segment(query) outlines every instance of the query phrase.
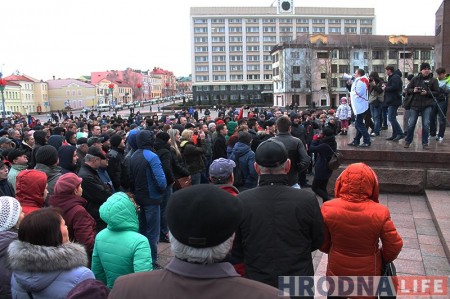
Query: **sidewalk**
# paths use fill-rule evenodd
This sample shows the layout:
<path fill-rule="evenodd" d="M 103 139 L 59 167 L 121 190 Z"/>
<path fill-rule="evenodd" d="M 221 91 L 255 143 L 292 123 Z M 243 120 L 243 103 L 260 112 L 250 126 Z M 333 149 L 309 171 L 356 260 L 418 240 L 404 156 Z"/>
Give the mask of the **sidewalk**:
<path fill-rule="evenodd" d="M 384 194 L 380 194 L 380 203 L 389 207 L 392 219 L 399 233 L 403 239 L 404 245 L 400 254 L 394 262 L 397 269 L 397 274 L 408 276 L 413 275 L 426 276 L 450 276 L 450 265 L 446 254 L 449 250 L 450 246 L 450 191 L 445 191 L 427 190 L 426 195 Z M 312 252 L 315 271 L 315 275 L 325 275 L 328 256 L 319 251 Z M 170 244 L 164 243 L 159 243 L 159 262 L 162 266 L 166 265 L 172 256 L 170 249 Z M 415 299 L 430 298 L 432 297 L 410 297 Z M 449 298 L 440 296 L 434 298 Z M 403 296 L 397 298 L 409 298 Z"/>

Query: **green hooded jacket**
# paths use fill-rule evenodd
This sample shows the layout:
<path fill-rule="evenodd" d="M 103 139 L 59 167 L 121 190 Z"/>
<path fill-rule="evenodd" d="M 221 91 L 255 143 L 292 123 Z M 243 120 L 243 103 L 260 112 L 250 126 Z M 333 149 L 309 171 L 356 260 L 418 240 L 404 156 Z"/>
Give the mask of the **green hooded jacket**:
<path fill-rule="evenodd" d="M 144 236 L 138 233 L 139 224 L 136 206 L 126 194 L 122 192 L 117 192 L 110 196 L 105 203 L 100 206 L 100 218 L 107 223 L 107 228 L 99 232 L 95 239 L 92 261 L 92 270 L 96 278 L 102 281 L 110 288 L 112 288 L 116 279 L 120 276 L 132 273 L 152 270 L 152 258 L 148 239 Z"/>

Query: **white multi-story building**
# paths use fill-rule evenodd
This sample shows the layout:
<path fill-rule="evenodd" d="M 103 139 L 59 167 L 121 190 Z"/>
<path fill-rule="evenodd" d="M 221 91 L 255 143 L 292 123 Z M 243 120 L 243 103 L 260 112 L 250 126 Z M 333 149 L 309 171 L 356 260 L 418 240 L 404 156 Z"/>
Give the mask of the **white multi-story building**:
<path fill-rule="evenodd" d="M 272 103 L 273 99 L 272 92 L 272 58 L 270 54 L 271 49 L 280 42 L 290 42 L 296 39 L 297 34 L 306 34 L 320 33 L 334 35 L 340 35 L 375 34 L 375 19 L 374 8 L 344 8 L 294 7 L 293 0 L 279 0 L 276 6 L 272 7 L 193 7 L 190 14 L 191 22 L 191 46 L 193 97 L 195 101 L 221 101 L 225 102 L 242 101 L 247 103 L 262 100 Z"/>

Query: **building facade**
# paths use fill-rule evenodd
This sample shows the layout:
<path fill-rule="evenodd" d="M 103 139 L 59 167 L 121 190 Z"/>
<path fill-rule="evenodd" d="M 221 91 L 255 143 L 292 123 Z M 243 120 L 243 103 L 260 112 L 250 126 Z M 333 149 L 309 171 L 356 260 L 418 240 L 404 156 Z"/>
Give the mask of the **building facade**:
<path fill-rule="evenodd" d="M 381 78 L 385 78 L 385 67 L 390 64 L 402 72 L 405 85 L 408 74 L 418 75 L 419 67 L 422 62 L 429 62 L 434 68 L 434 36 L 386 36 L 372 35 L 348 36 L 315 34 L 298 36 L 296 41 L 281 43 L 272 49 L 271 53 L 272 59 L 274 100 L 273 104 L 280 107 L 291 106 L 304 108 L 325 107 L 335 107 L 339 105 L 339 99 L 343 96 L 347 96 L 346 81 L 343 77 L 345 73 L 353 75 L 356 69 L 361 68 L 368 74 L 373 71 L 377 71 Z"/>
<path fill-rule="evenodd" d="M 299 34 L 321 33 L 332 35 L 370 35 L 375 33 L 375 19 L 374 8 L 319 8 L 293 7 L 293 0 L 288 1 L 278 1 L 278 5 L 271 7 L 192 7 L 190 13 L 191 27 L 192 90 L 194 101 L 244 101 L 248 103 L 255 101 L 265 101 L 272 102 L 272 58 L 270 54 L 272 48 L 280 42 L 293 42 Z M 289 9 L 283 9 L 284 2 L 290 3 Z"/>
<path fill-rule="evenodd" d="M 87 83 L 74 79 L 58 79 L 56 80 L 48 80 L 48 98 L 50 105 L 50 110 L 54 111 L 59 110 L 63 110 L 70 107 L 72 109 L 81 109 L 85 107 L 90 107 L 94 105 L 96 100 L 96 86 L 91 84 Z"/>

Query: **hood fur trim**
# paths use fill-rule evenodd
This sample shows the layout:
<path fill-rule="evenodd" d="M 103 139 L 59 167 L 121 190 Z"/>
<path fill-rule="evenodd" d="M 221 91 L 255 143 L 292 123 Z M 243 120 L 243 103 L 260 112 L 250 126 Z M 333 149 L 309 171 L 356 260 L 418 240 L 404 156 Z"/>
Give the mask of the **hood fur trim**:
<path fill-rule="evenodd" d="M 88 266 L 88 260 L 85 248 L 82 245 L 74 243 L 69 243 L 61 245 L 57 247 L 35 245 L 17 240 L 15 240 L 10 245 L 8 249 L 8 260 L 9 268 L 14 271 L 31 272 L 42 272 L 65 271 L 81 266 Z"/>

